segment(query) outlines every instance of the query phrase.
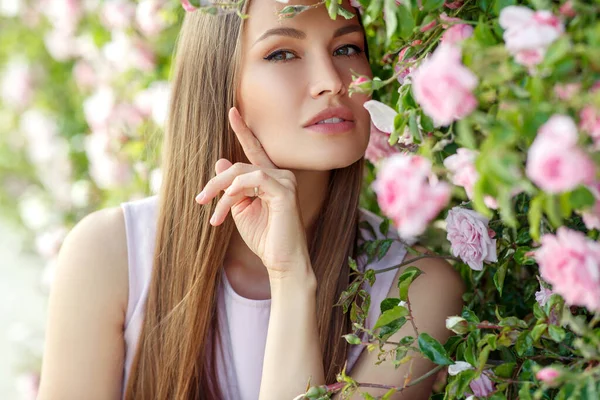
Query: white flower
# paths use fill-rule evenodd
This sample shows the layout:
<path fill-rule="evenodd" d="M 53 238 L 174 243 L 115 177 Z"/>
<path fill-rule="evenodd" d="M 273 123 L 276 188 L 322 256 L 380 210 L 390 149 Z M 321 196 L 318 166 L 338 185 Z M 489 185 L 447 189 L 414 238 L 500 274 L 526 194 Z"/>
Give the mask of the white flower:
<path fill-rule="evenodd" d="M 458 361 L 448 367 L 448 373 L 450 376 L 454 376 L 466 370 L 473 369 L 474 369 L 471 365 L 470 363 L 462 361 Z"/>

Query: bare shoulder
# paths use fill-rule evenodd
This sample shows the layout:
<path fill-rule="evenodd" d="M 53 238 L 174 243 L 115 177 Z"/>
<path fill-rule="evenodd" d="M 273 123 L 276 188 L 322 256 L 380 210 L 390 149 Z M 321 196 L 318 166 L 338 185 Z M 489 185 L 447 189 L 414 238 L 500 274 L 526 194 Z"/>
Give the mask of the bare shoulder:
<path fill-rule="evenodd" d="M 442 258 L 431 257 L 433 258 L 422 258 L 417 260 L 411 264 L 420 269 L 423 273 L 423 278 L 419 278 L 414 282 L 414 292 L 422 289 L 430 292 L 429 295 L 436 295 L 436 293 L 431 293 L 429 290 L 435 287 L 441 287 L 445 288 L 444 292 L 439 295 L 446 296 L 454 294 L 461 297 L 465 290 L 465 285 L 460 275 L 449 262 Z M 413 247 L 421 253 L 430 254 L 435 254 L 424 246 L 417 245 Z M 405 260 L 406 261 L 417 258 L 417 256 L 408 253 Z M 424 284 L 418 285 L 419 279 Z"/>
<path fill-rule="evenodd" d="M 125 351 L 123 330 L 128 294 L 127 250 L 124 217 L 121 209 L 116 207 L 96 211 L 83 218 L 70 232 L 65 239 L 58 256 L 57 266 L 49 297 L 47 325 L 39 395 L 37 399 L 120 399 Z"/>
<path fill-rule="evenodd" d="M 453 266 L 443 259 L 439 258 L 420 258 L 408 253 L 404 261 L 416 260 L 406 265 L 416 267 L 423 272 L 409 287 L 408 296 L 412 313 L 413 321 L 403 325 L 401 329 L 389 338 L 390 343 L 397 342 L 408 336 L 415 338 L 420 334 L 427 333 L 443 344 L 453 333 L 445 328 L 445 319 L 450 316 L 460 314 L 463 305 L 462 296 L 465 290 L 465 285 L 460 276 Z M 371 353 L 363 352 L 351 374 L 357 381 L 395 386 L 403 386 L 405 382 L 405 376 L 409 375 L 416 379 L 426 374 L 435 367 L 432 362 L 420 356 L 415 356 L 414 360 L 395 368 L 391 362 L 378 363 L 378 355 L 376 351 Z M 436 376 L 433 374 L 416 385 L 404 388 L 402 392 L 394 394 L 390 399 L 397 400 L 424 400 L 430 397 L 432 386 Z M 397 285 L 393 285 L 386 297 L 398 297 L 399 293 Z M 374 389 L 369 389 L 369 394 L 380 396 L 384 394 L 386 390 Z M 414 246 L 420 253 L 432 253 L 427 249 L 421 246 Z M 396 274 L 395 282 L 399 277 L 406 267 L 398 270 Z M 385 350 L 392 351 L 394 346 L 384 345 Z M 359 399 L 358 395 L 352 398 Z"/>
<path fill-rule="evenodd" d="M 128 293 L 128 262 L 125 222 L 122 207 L 109 207 L 90 213 L 76 224 L 64 240 L 59 257 L 65 262 L 59 263 L 63 270 L 63 274 L 76 273 L 86 275 L 94 279 L 99 279 L 98 283 L 104 282 L 118 301 L 123 312 L 126 312 Z M 82 271 L 69 271 L 72 269 L 79 269 Z"/>

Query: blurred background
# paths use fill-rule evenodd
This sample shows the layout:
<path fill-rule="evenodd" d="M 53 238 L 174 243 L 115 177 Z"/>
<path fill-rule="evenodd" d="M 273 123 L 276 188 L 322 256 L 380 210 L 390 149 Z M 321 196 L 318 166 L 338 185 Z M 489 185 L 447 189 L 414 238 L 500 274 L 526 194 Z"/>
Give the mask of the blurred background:
<path fill-rule="evenodd" d="M 66 234 L 79 219 L 94 210 L 156 193 L 161 181 L 159 162 L 161 131 L 168 107 L 168 80 L 174 43 L 184 11 L 178 0 L 0 0 L 0 387 L 0 399 L 35 399 L 40 371 L 47 303 L 57 252 Z"/>

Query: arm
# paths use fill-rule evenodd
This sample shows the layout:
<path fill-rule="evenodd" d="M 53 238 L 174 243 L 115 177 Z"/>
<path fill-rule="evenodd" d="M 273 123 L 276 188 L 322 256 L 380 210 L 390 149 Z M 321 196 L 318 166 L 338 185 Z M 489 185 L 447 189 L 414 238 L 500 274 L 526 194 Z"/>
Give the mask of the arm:
<path fill-rule="evenodd" d="M 263 400 L 272 399 L 276 400 L 291 399 L 305 392 L 309 377 L 313 386 L 324 384 L 324 372 L 316 316 L 316 280 L 309 263 L 298 269 L 304 272 L 279 278 L 271 278 L 271 311 L 268 329 L 259 399 Z"/>
<path fill-rule="evenodd" d="M 58 263 L 50 295 L 43 362 L 38 400 L 120 399 L 124 356 L 123 325 L 128 293 L 127 256 L 122 210 L 115 208 L 102 210 L 91 214 L 78 223 L 65 239 L 58 257 Z"/>
<path fill-rule="evenodd" d="M 463 281 L 453 267 L 444 260 L 435 258 L 420 259 L 411 264 L 425 272 L 411 284 L 409 291 L 409 298 L 415 323 L 420 333 L 426 332 L 443 344 L 453 333 L 445 328 L 446 317 L 453 315 L 460 315 L 462 307 L 462 295 L 465 289 Z M 350 375 L 358 382 L 369 383 L 375 383 L 398 387 L 403 386 L 405 377 L 409 370 L 410 362 L 402 365 L 395 369 L 391 362 L 385 362 L 379 365 L 375 365 L 377 358 L 377 350 L 370 353 L 364 351 L 357 362 Z M 425 400 L 429 398 L 436 373 L 422 382 L 393 395 L 391 399 Z M 417 355 L 413 361 L 411 377 L 415 380 L 434 368 L 435 364 Z M 416 337 L 412 324 L 406 323 L 400 330 L 390 337 L 389 341 L 397 342 L 406 336 Z M 361 388 L 362 391 L 367 391 L 376 397 L 385 394 L 387 390 Z M 394 284 L 386 297 L 398 297 L 398 287 Z M 420 252 L 428 252 L 425 248 L 417 247 Z M 390 350 L 394 347 L 385 345 L 384 349 Z M 394 283 L 398 278 L 403 267 L 396 275 Z M 408 255 L 406 261 L 415 257 Z M 356 399 L 363 398 L 359 395 L 355 395 Z"/>

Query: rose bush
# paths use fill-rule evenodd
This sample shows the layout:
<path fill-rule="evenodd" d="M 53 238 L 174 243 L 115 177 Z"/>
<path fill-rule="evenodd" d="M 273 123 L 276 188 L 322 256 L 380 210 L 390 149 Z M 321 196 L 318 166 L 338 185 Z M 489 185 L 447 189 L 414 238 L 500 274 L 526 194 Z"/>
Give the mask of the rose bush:
<path fill-rule="evenodd" d="M 600 4 L 583 0 L 352 0 L 365 24 L 375 79 L 356 76 L 350 92 L 372 93 L 374 99 L 364 104 L 373 120 L 362 206 L 387 217 L 382 226 L 365 228 L 386 232 L 391 222 L 408 245 L 417 239 L 437 253 L 420 256 L 449 258 L 468 286 L 463 313 L 448 319 L 445 326 L 456 334 L 443 344 L 423 333 L 399 344 L 389 362 L 402 363 L 424 356 L 439 364 L 431 373 L 448 369 L 432 398 L 551 399 L 600 398 L 600 249 L 597 242 L 600 225 L 600 90 Z M 204 0 L 116 0 L 104 3 L 57 0 L 28 4 L 18 1 L 0 3 L 1 40 L 0 55 L 0 208 L 4 215 L 25 228 L 47 266 L 42 275 L 45 285 L 51 284 L 52 266 L 65 231 L 91 210 L 155 192 L 160 183 L 158 139 L 168 103 L 168 73 L 174 41 L 184 12 L 233 12 L 240 3 L 224 8 Z M 401 312 L 397 319 L 370 331 L 363 326 L 364 316 L 355 320 L 356 333 L 345 337 L 352 343 L 365 334 L 375 350 L 388 334 L 410 320 Z M 389 309 L 390 301 L 381 303 L 382 312 L 407 308 L 409 284 L 420 277 L 418 269 L 408 266 L 398 281 L 401 298 Z M 311 390 L 310 398 L 327 398 L 332 391 L 361 392 L 362 385 L 340 371 L 339 383 Z M 30 382 L 39 367 L 39 353 L 24 354 L 21 380 Z M 365 295 L 356 284 L 344 294 L 342 307 L 360 310 Z M 364 242 L 360 250 L 373 259 L 384 255 L 391 239 Z M 351 16 L 335 1 L 323 1 L 333 19 Z M 307 8 L 289 2 L 281 17 L 292 17 Z M 372 282 L 377 274 L 352 272 L 355 280 Z M 421 378 L 415 376 L 407 384 L 417 384 Z"/>

